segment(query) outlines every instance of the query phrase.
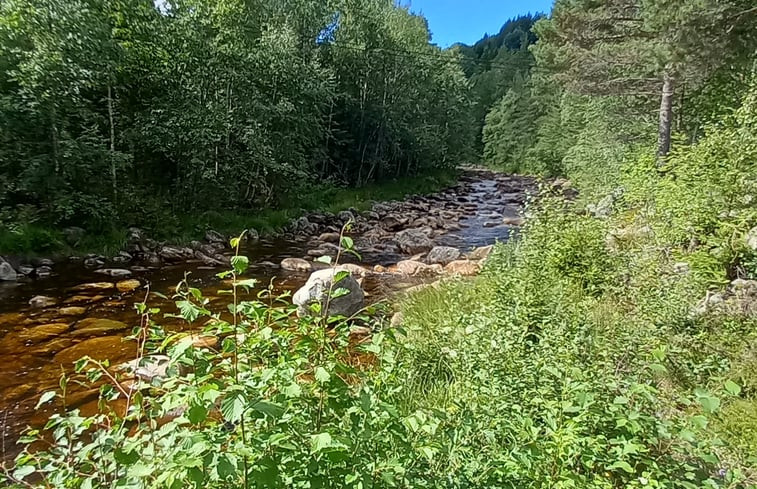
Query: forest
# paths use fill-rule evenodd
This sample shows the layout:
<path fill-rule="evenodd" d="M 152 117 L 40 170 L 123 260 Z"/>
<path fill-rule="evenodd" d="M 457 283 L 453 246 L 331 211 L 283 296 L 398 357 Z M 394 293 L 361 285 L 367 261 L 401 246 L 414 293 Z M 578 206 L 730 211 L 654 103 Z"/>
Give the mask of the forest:
<path fill-rule="evenodd" d="M 99 231 L 112 226 L 140 225 L 158 227 L 172 215 L 227 209 L 259 210 L 284 204 L 325 184 L 357 186 L 455 166 L 470 155 L 469 118 L 470 97 L 457 53 L 430 45 L 426 21 L 389 1 L 188 1 L 166 2 L 156 7 L 151 0 L 12 1 L 0 5 L 0 170 L 0 223 L 20 228 L 36 222 L 52 228 L 75 225 Z"/>
<path fill-rule="evenodd" d="M 366 211 L 379 219 L 358 234 L 352 214 L 329 236 L 337 253 L 326 259 L 332 279 L 323 296 L 304 309 L 292 307 L 289 291 L 255 286 L 241 236 L 230 240 L 233 255 L 210 292 L 184 278 L 160 308 L 140 299 L 132 336 L 139 362 L 160 353 L 166 366 L 159 377 L 126 389 L 107 359 L 84 357 L 37 401 L 48 424 L 25 431 L 16 459 L 0 464 L 0 482 L 18 488 L 272 488 L 752 489 L 757 487 L 757 47 L 757 8 L 752 0 L 555 0 L 552 11 L 514 18 L 473 45 L 456 44 L 444 49 L 433 44 L 427 20 L 391 0 L 170 1 L 7 0 L 0 5 L 0 216 L 6 236 L 39 232 L 52 239 L 66 225 L 102 231 L 136 225 L 152 230 L 177 216 L 204 214 L 211 225 L 221 212 L 244 215 L 295 206 L 331 187 L 350 192 L 396 184 L 411 193 L 417 179 L 475 165 L 494 179 L 480 199 L 520 198 L 523 208 L 510 233 L 493 247 L 465 252 L 473 273 L 436 274 L 428 257 L 438 248 L 405 242 L 413 271 L 408 288 L 354 314 L 329 315 L 330 306 L 372 280 L 389 283 L 392 267 L 360 265 L 362 237 L 398 218 L 447 221 L 449 201 L 408 197 L 395 214 L 379 214 L 391 206 L 382 202 Z M 87 385 L 97 398 L 98 413 L 86 414 L 70 404 L 72 385 Z M 160 324 L 175 320 L 217 342 L 210 348 Z M 465 180 L 443 195 L 468 206 Z M 346 257 L 355 257 L 350 269 L 335 266 Z M 378 235 L 377 241 L 393 240 L 399 233 Z M 6 237 L 7 248 L 24 240 Z M 36 248 L 28 239 L 17 251 Z"/>

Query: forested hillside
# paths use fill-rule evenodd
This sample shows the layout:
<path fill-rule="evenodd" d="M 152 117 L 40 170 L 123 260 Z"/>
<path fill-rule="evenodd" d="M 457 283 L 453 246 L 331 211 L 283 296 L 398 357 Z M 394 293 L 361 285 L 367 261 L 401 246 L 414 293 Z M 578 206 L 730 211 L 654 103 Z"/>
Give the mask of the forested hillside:
<path fill-rule="evenodd" d="M 0 4 L 0 182 L 0 224 L 20 226 L 33 222 L 53 228 L 73 224 L 98 230 L 115 225 L 159 226 L 161 217 L 210 209 L 262 209 L 286 202 L 325 183 L 357 185 L 458 165 L 469 152 L 469 96 L 458 54 L 431 46 L 425 20 L 389 1 L 329 2 L 306 0 L 280 2 L 179 0 L 154 4 L 152 0 L 8 0 Z"/>

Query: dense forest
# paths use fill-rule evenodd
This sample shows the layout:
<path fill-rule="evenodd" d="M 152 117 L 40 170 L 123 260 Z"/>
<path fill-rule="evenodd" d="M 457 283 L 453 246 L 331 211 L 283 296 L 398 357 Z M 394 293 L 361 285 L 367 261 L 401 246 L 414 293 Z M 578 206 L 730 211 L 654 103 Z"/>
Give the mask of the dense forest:
<path fill-rule="evenodd" d="M 369 182 L 418 174 L 435 168 L 454 167 L 469 156 L 469 96 L 459 54 L 431 46 L 425 20 L 390 1 L 172 1 L 155 4 L 150 0 L 11 0 L 0 4 L 0 221 L 7 225 L 35 221 L 54 226 L 77 225 L 98 229 L 115 224 L 156 225 L 162 216 L 213 209 L 260 209 L 281 204 L 324 183 L 361 186 Z"/>
<path fill-rule="evenodd" d="M 21 440 L 24 450 L 12 464 L 0 464 L 0 479 L 15 488 L 225 488 L 588 489 L 755 489 L 757 483 L 757 27 L 755 0 L 555 0 L 552 12 L 515 18 L 473 46 L 459 44 L 443 50 L 430 43 L 427 21 L 389 0 L 172 2 L 156 8 L 150 2 L 8 0 L 0 6 L 2 144 L 0 148 L 1 201 L 5 223 L 31 219 L 53 224 L 131 222 L 155 206 L 185 213 L 208 206 L 260 210 L 324 183 L 356 186 L 473 162 L 485 165 L 510 186 L 518 177 L 534 182 L 515 232 L 477 258 L 475 273 L 425 276 L 422 283 L 349 317 L 328 316 L 330 302 L 358 291 L 355 270 L 378 282 L 391 280 L 386 267 L 330 269 L 332 283 L 311 308 L 297 311 L 275 288 L 249 295 L 248 258 L 234 255 L 211 298 L 185 280 L 175 290 L 176 315 L 138 302 L 140 325 L 133 331 L 140 355 L 165 354 L 165 371 L 133 394 L 116 380 L 109 361 L 85 359 L 38 403 L 67 402 L 67 382 L 93 382 L 101 411 L 91 416 L 63 408 Z M 179 337 L 158 324 L 179 317 L 192 330 L 220 339 L 214 349 Z M 332 235 L 338 255 L 358 253 L 348 225 Z M 494 185 L 482 199 L 519 197 Z M 429 268 L 428 257 L 414 249 L 414 270 Z M 403 212 L 435 212 L 413 200 Z"/>

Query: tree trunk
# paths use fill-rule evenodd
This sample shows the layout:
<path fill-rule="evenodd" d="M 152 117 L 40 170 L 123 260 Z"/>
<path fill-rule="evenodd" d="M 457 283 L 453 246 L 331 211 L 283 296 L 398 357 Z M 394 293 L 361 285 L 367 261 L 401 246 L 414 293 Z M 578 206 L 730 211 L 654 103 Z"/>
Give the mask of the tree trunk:
<path fill-rule="evenodd" d="M 108 111 L 110 130 L 110 166 L 113 196 L 114 202 L 117 202 L 117 172 L 115 154 L 115 137 L 114 114 L 113 105 L 112 88 L 110 84 L 108 84 L 107 91 L 108 91 L 107 95 Z"/>
<path fill-rule="evenodd" d="M 666 71 L 664 77 L 659 118 L 658 157 L 666 157 L 670 151 L 671 145 L 671 128 L 673 117 L 674 90 L 675 82 L 670 73 Z"/>

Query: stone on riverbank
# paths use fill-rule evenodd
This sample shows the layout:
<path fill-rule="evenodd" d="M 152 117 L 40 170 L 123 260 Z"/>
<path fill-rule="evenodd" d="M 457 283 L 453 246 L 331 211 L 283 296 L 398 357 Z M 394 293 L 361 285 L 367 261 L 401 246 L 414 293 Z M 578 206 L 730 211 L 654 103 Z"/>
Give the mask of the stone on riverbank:
<path fill-rule="evenodd" d="M 341 267 L 315 271 L 303 287 L 298 290 L 293 297 L 293 303 L 298 306 L 298 315 L 305 316 L 312 314 L 311 305 L 320 304 L 321 309 L 319 316 L 352 316 L 363 308 L 365 295 L 358 281 L 352 276 L 348 270 Z M 348 274 L 335 283 L 334 281 L 336 276 L 342 273 Z M 347 290 L 344 295 L 334 293 L 340 289 Z M 333 296 L 329 300 L 329 291 Z M 325 309 L 328 302 L 328 310 Z"/>
<path fill-rule="evenodd" d="M 445 272 L 452 275 L 457 275 L 465 277 L 477 276 L 480 270 L 479 264 L 473 261 L 465 260 L 458 260 L 450 263 L 445 267 Z"/>
<path fill-rule="evenodd" d="M 0 256 L 0 281 L 17 281 L 17 274 L 14 268 Z"/>
<path fill-rule="evenodd" d="M 427 252 L 432 249 L 434 245 L 428 234 L 421 229 L 408 229 L 398 233 L 395 238 L 395 240 L 400 250 L 405 253 L 412 255 Z"/>
<path fill-rule="evenodd" d="M 438 264 L 445 265 L 460 258 L 461 252 L 456 248 L 444 246 L 436 246 L 428 253 L 427 262 L 430 264 Z"/>

